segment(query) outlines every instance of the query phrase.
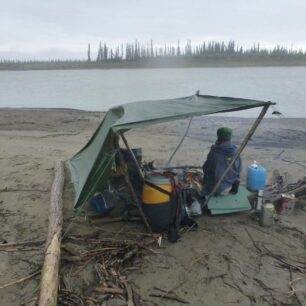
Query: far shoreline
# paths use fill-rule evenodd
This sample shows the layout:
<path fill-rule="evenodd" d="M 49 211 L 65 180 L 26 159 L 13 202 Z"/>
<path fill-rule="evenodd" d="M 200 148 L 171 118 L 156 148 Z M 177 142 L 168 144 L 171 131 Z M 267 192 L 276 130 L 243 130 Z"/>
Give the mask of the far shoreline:
<path fill-rule="evenodd" d="M 63 62 L 36 62 L 14 63 L 0 63 L 0 71 L 11 71 L 56 70 L 109 70 L 132 69 L 185 69 L 220 68 L 252 68 L 257 67 L 261 68 L 272 67 L 306 67 L 306 61 L 281 60 L 267 61 L 204 61 L 193 61 L 179 62 L 137 62 L 133 61 L 125 62 L 106 62 L 102 63 L 81 61 Z"/>
<path fill-rule="evenodd" d="M 46 108 L 42 107 L 18 107 L 0 106 L 0 112 L 4 111 L 23 112 L 23 111 L 28 112 L 58 112 L 62 111 L 63 112 L 68 113 L 97 114 L 104 115 L 110 110 L 91 110 L 72 108 L 63 108 L 57 107 L 53 108 L 47 107 Z M 253 120 L 257 118 L 257 116 L 252 117 L 236 116 L 228 116 L 212 114 L 197 116 L 193 117 L 195 120 L 202 117 L 217 118 L 221 119 L 221 118 L 245 120 L 250 121 L 248 120 Z M 279 117 L 276 116 L 272 117 L 264 117 L 263 120 L 280 120 L 284 121 L 291 120 L 296 120 L 300 121 L 301 120 L 306 121 L 306 117 L 284 117 L 286 116 Z M 228 112 L 224 114 L 228 114 L 232 112 Z M 180 120 L 187 120 L 185 119 L 177 119 Z M 238 113 L 237 111 L 233 113 Z"/>

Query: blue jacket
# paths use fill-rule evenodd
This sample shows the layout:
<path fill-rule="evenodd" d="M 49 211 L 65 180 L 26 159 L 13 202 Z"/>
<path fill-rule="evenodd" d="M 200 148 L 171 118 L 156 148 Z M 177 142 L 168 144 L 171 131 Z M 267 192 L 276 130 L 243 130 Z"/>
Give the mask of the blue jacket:
<path fill-rule="evenodd" d="M 204 178 L 204 182 L 203 196 L 207 195 L 211 192 L 215 185 L 221 177 L 237 151 L 237 147 L 229 142 L 225 142 L 227 143 L 216 144 L 212 146 L 206 161 L 203 166 Z M 240 179 L 240 175 L 242 164 L 240 157 L 239 157 L 234 164 L 220 185 L 215 194 L 218 195 L 226 189 L 232 186 L 233 183 Z"/>

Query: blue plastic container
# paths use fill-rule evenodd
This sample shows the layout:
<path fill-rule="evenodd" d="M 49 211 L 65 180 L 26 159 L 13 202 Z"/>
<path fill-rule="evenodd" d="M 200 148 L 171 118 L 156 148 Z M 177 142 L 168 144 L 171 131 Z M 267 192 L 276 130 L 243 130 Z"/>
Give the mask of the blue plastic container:
<path fill-rule="evenodd" d="M 102 193 L 99 193 L 97 194 L 91 198 L 90 203 L 91 206 L 96 213 L 101 216 L 107 215 L 114 207 L 114 204 L 106 200 L 106 199 Z"/>
<path fill-rule="evenodd" d="M 254 191 L 263 190 L 265 189 L 267 174 L 267 172 L 265 168 L 260 166 L 258 166 L 256 162 L 253 162 L 255 163 L 248 167 L 247 176 L 247 187 L 250 191 Z"/>

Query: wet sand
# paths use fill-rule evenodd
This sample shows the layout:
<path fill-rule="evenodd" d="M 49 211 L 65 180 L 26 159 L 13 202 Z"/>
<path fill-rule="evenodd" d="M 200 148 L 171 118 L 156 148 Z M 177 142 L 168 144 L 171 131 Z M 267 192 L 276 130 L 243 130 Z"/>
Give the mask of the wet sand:
<path fill-rule="evenodd" d="M 141 271 L 132 273 L 129 277 L 149 305 L 179 305 L 179 303 L 149 296 L 154 285 L 165 290 L 173 290 L 182 298 L 189 301 L 191 305 L 268 305 L 286 303 L 293 305 L 304 305 L 306 298 L 306 276 L 279 267 L 276 260 L 265 254 L 269 251 L 289 259 L 297 259 L 305 264 L 306 260 L 305 252 L 306 212 L 303 207 L 295 210 L 292 216 L 283 218 L 279 224 L 269 229 L 260 227 L 247 213 L 216 217 L 204 216 L 199 219 L 200 229 L 185 234 L 177 244 L 170 244 L 165 240 L 159 254 L 146 256 Z M 72 156 L 86 144 L 103 117 L 103 113 L 65 110 L 0 109 L 0 164 L 1 168 L 0 185 L 0 217 L 2 228 L 0 232 L 0 243 L 28 240 L 44 239 L 47 231 L 48 221 L 49 194 L 53 178 L 53 162 L 58 159 L 67 159 Z M 284 119 L 265 119 L 242 155 L 244 166 L 242 177 L 244 181 L 247 165 L 256 160 L 267 169 L 270 178 L 274 169 L 290 173 L 295 182 L 306 175 L 306 119 Z M 202 117 L 194 119 L 188 135 L 173 161 L 173 165 L 202 165 L 211 145 L 215 140 L 215 132 L 218 127 L 226 125 L 234 128 L 234 142 L 238 142 L 245 135 L 253 120 L 240 118 L 218 117 Z M 188 121 L 181 120 L 172 123 L 162 124 L 128 132 L 127 137 L 132 147 L 142 147 L 145 161 L 155 160 L 157 165 L 163 165 L 170 156 L 186 129 Z M 41 267 L 44 252 L 38 248 L 37 250 L 0 252 L 0 285 L 19 279 Z M 34 296 L 39 284 L 39 276 L 24 283 L 0 290 L 0 305 L 19 305 Z M 73 218 L 73 194 L 71 186 L 67 181 L 64 197 L 65 229 Z M 74 220 L 68 230 L 74 233 L 88 233 L 94 229 L 80 216 Z M 139 228 L 138 224 L 126 223 L 104 226 L 103 229 L 116 230 Z M 302 277 L 293 286 L 298 289 L 297 294 L 290 297 L 289 281 Z M 94 281 L 89 271 L 84 271 L 84 283 Z M 254 240 L 260 251 L 255 247 Z"/>

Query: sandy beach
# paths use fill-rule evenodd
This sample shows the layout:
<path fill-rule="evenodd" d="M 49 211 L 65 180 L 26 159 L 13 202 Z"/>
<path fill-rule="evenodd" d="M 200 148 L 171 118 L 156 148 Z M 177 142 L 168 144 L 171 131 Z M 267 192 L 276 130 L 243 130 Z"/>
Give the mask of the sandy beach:
<path fill-rule="evenodd" d="M 131 273 L 128 277 L 147 305 L 180 305 L 180 303 L 149 296 L 154 286 L 173 292 L 193 305 L 306 305 L 306 278 L 303 274 L 280 267 L 277 260 L 266 253 L 282 255 L 286 259 L 306 264 L 305 250 L 306 246 L 306 208 L 300 204 L 291 216 L 284 216 L 273 228 L 263 228 L 246 213 L 218 216 L 203 216 L 198 219 L 199 229 L 185 233 L 177 243 L 171 244 L 164 240 L 161 249 L 144 257 L 140 270 Z M 103 113 L 72 110 L 12 109 L 0 109 L 0 217 L 2 228 L 0 232 L 0 244 L 28 240 L 45 240 L 48 224 L 48 210 L 54 163 L 57 159 L 67 160 L 79 151 L 87 142 L 103 118 Z M 245 179 L 247 166 L 254 160 L 267 168 L 270 180 L 274 169 L 282 174 L 289 173 L 295 182 L 306 176 L 306 119 L 265 118 L 242 155 L 243 162 L 242 183 Z M 254 119 L 206 116 L 193 119 L 189 133 L 173 161 L 173 165 L 202 165 L 211 145 L 215 140 L 216 129 L 221 126 L 228 126 L 234 129 L 233 142 L 238 144 L 246 133 Z M 143 160 L 153 161 L 161 167 L 168 159 L 186 130 L 189 121 L 181 120 L 127 132 L 127 138 L 131 146 L 143 148 Z M 43 247 L 37 247 L 25 251 L 0 249 L 0 286 L 19 279 L 40 269 L 43 261 Z M 91 224 L 82 214 L 74 218 L 73 203 L 73 189 L 67 178 L 64 196 L 64 233 L 69 228 L 69 233 L 82 234 L 99 230 L 103 232 L 145 231 L 142 225 L 128 222 L 105 225 Z M 39 277 L 0 290 L 0 305 L 21 305 L 37 294 Z M 70 285 L 76 290 L 94 284 L 93 271 L 88 267 L 76 278 L 71 278 Z M 296 291 L 292 292 L 291 282 Z M 63 268 L 62 273 L 70 273 Z"/>

